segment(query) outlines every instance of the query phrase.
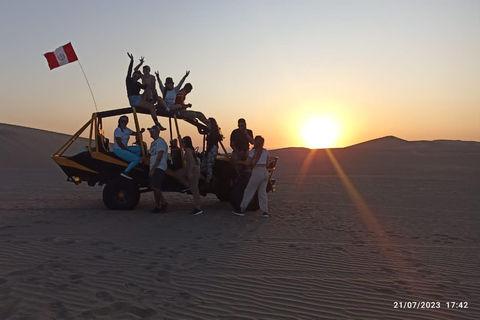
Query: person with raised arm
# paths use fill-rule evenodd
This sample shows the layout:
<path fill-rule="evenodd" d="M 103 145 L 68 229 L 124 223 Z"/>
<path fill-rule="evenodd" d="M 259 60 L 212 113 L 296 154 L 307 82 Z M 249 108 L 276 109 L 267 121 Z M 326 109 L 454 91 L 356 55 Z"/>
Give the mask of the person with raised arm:
<path fill-rule="evenodd" d="M 165 100 L 167 111 L 171 111 L 170 107 L 174 105 L 175 103 L 177 93 L 179 92 L 184 82 L 189 75 L 190 71 L 186 71 L 185 75 L 182 78 L 177 86 L 174 86 L 174 83 L 172 78 L 171 77 L 167 77 L 165 81 L 165 85 L 164 86 L 162 82 L 158 71 L 156 71 L 155 74 L 160 87 L 160 92 L 161 90 L 163 97 L 164 102 Z"/>
<path fill-rule="evenodd" d="M 192 104 L 188 103 L 188 104 L 185 103 L 185 99 L 188 93 L 192 92 L 193 86 L 189 83 L 188 83 L 177 93 L 174 105 L 170 107 L 170 111 L 177 112 L 181 117 L 188 118 L 195 121 L 199 120 L 207 125 L 208 121 L 204 114 L 198 111 L 188 110 L 186 109 L 192 107 Z"/>
<path fill-rule="evenodd" d="M 156 81 L 154 76 L 150 74 L 150 66 L 146 65 L 142 67 L 143 73 L 141 77 L 142 81 L 142 84 L 147 85 L 147 87 L 144 91 L 142 95 L 142 100 L 143 100 L 155 105 L 161 109 L 159 110 L 166 110 L 167 106 L 162 98 L 158 94 L 156 88 Z M 139 61 L 140 61 L 138 65 L 134 68 L 134 71 L 138 71 L 141 66 L 143 65 L 144 61 L 144 57 L 142 56 Z"/>
<path fill-rule="evenodd" d="M 147 102 L 141 99 L 140 89 L 146 89 L 148 85 L 140 84 L 138 81 L 142 76 L 141 72 L 137 70 L 132 73 L 133 65 L 134 60 L 133 55 L 127 52 L 130 59 L 130 63 L 128 69 L 126 80 L 127 95 L 129 100 L 130 106 L 138 108 L 150 112 L 152 118 L 154 122 L 159 128 L 161 130 L 166 130 L 158 121 L 157 116 L 156 109 L 154 105 Z"/>

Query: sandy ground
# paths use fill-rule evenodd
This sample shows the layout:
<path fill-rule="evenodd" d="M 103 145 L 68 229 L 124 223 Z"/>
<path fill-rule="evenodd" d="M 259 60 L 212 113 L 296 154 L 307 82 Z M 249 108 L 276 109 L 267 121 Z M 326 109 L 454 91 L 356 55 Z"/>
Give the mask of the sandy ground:
<path fill-rule="evenodd" d="M 407 150 L 377 152 L 360 149 L 334 151 L 335 158 L 346 175 L 338 174 L 333 165 L 326 166 L 325 153 L 318 152 L 304 175 L 291 167 L 301 168 L 306 155 L 295 149 L 278 151 L 277 193 L 269 194 L 271 219 L 261 218 L 259 211 L 242 217 L 234 216 L 228 203 L 219 202 L 213 195 L 204 198 L 204 214 L 190 217 L 191 197 L 180 194 L 165 194 L 171 205 L 167 214 L 157 216 L 148 212 L 153 206 L 153 194 L 143 194 L 139 206 L 133 211 L 108 211 L 101 200 L 101 188 L 68 183 L 61 169 L 45 164 L 34 169 L 21 165 L 0 169 L 0 319 L 471 319 L 480 318 L 480 254 L 480 216 L 479 155 L 474 147 L 471 152 L 461 151 L 454 158 L 451 152 Z M 452 308 L 452 302 L 466 302 L 469 308 Z"/>

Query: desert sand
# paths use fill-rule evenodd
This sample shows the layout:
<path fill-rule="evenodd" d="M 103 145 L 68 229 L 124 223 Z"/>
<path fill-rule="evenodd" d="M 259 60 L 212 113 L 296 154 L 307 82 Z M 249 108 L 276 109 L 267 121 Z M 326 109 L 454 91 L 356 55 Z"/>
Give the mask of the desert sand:
<path fill-rule="evenodd" d="M 234 216 L 228 203 L 219 202 L 212 194 L 203 199 L 204 215 L 190 216 L 191 198 L 187 195 L 166 193 L 170 212 L 162 215 L 150 214 L 154 196 L 150 193 L 143 194 L 139 205 L 134 211 L 110 211 L 105 208 L 101 199 L 102 187 L 70 184 L 63 173 L 49 157 L 69 136 L 39 130 L 0 124 L 0 296 L 0 319 L 476 319 L 480 318 L 480 143 L 456 141 L 409 141 L 388 137 L 346 148 L 327 151 L 292 148 L 271 151 L 279 158 L 276 174 L 277 192 L 269 194 L 271 217 L 265 220 L 259 212 L 250 212 L 244 217 Z M 466 302 L 468 308 L 453 308 L 452 302 Z"/>

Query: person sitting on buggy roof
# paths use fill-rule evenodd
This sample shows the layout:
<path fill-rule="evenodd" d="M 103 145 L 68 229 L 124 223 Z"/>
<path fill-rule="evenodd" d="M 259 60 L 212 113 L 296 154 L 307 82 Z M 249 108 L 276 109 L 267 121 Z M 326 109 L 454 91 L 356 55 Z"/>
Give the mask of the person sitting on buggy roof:
<path fill-rule="evenodd" d="M 127 125 L 129 120 L 127 116 L 124 115 L 119 118 L 118 122 L 118 126 L 114 132 L 114 147 L 113 151 L 115 155 L 124 160 L 130 163 L 122 174 L 121 172 L 121 176 L 128 179 L 132 179 L 128 174 L 132 169 L 140 163 L 142 153 L 141 146 L 128 146 L 128 143 L 130 135 L 136 135 L 137 133 L 128 128 Z"/>
<path fill-rule="evenodd" d="M 162 110 L 166 110 L 167 106 L 165 102 L 158 94 L 156 88 L 156 81 L 154 76 L 150 74 L 150 66 L 146 65 L 142 67 L 143 73 L 141 77 L 143 85 L 147 85 L 147 87 L 144 91 L 141 96 L 143 100 L 155 105 Z M 144 57 L 140 57 L 140 62 L 134 69 L 134 71 L 138 71 L 139 68 L 143 65 L 144 61 Z"/>
<path fill-rule="evenodd" d="M 186 95 L 192 91 L 193 87 L 190 83 L 187 83 L 182 90 L 179 91 L 176 96 L 175 103 L 170 109 L 173 113 L 178 112 L 179 115 L 185 118 L 188 118 L 195 121 L 197 119 L 207 125 L 208 121 L 206 117 L 200 112 L 198 111 L 188 110 L 185 109 L 193 107 L 191 104 L 185 104 Z"/>
<path fill-rule="evenodd" d="M 154 122 L 161 130 L 166 130 L 158 121 L 157 116 L 156 109 L 154 105 L 142 100 L 140 93 L 140 89 L 146 89 L 148 85 L 140 84 L 138 81 L 142 76 L 141 72 L 137 70 L 132 75 L 133 62 L 134 60 L 133 55 L 127 52 L 130 59 L 130 63 L 128 69 L 126 80 L 127 95 L 128 95 L 130 106 L 149 111 Z"/>
<path fill-rule="evenodd" d="M 174 105 L 175 103 L 176 96 L 179 91 L 181 88 L 185 80 L 189 75 L 190 71 L 186 71 L 185 75 L 184 76 L 181 80 L 178 85 L 174 87 L 174 83 L 172 78 L 171 77 L 167 77 L 165 82 L 165 86 L 163 85 L 159 75 L 158 71 L 155 72 L 163 97 L 163 98 L 166 104 L 166 110 L 171 112 L 170 107 Z"/>

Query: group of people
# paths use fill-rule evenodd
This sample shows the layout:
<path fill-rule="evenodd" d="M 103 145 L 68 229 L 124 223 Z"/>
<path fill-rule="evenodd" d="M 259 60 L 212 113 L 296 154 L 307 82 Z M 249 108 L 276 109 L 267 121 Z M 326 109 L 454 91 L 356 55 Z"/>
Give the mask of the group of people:
<path fill-rule="evenodd" d="M 155 204 L 154 213 L 165 213 L 168 205 L 161 190 L 167 165 L 168 146 L 164 139 L 160 137 L 160 132 L 166 129 L 158 122 L 156 109 L 204 123 L 207 127 L 208 131 L 206 139 L 207 145 L 206 151 L 201 163 L 197 161 L 191 137 L 185 136 L 180 141 L 180 146 L 184 151 L 185 166 L 175 172 L 174 176 L 192 193 L 194 201 L 193 215 L 197 215 L 202 213 L 200 196 L 198 186 L 201 171 L 206 172 L 206 182 L 211 183 L 213 176 L 213 166 L 218 153 L 219 144 L 223 139 L 219 126 L 214 118 L 207 118 L 200 112 L 187 109 L 193 105 L 184 103 L 186 95 L 192 91 L 193 87 L 189 82 L 181 89 L 182 85 L 189 74 L 188 70 L 176 87 L 172 78 L 167 76 L 164 86 L 158 72 L 155 72 L 156 78 L 150 74 L 150 66 L 143 66 L 143 73 L 138 70 L 144 64 L 144 57 L 140 58 L 140 62 L 132 71 L 134 59 L 132 54 L 127 53 L 130 59 L 126 81 L 127 93 L 131 107 L 135 107 L 150 112 L 155 125 L 148 129 L 153 140 L 149 149 L 150 163 L 150 186 L 154 192 Z M 259 204 L 263 217 L 269 217 L 266 190 L 268 179 L 268 173 L 266 169 L 268 163 L 269 153 L 264 147 L 264 139 L 260 136 L 254 137 L 252 131 L 246 127 L 246 119 L 238 119 L 238 128 L 231 133 L 230 140 L 230 145 L 233 150 L 231 160 L 232 165 L 237 173 L 239 172 L 238 162 L 244 160 L 251 169 L 251 176 L 245 190 L 240 207 L 233 210 L 234 215 L 243 216 L 247 207 L 254 195 L 258 192 Z M 121 176 L 127 179 L 132 179 L 129 173 L 134 167 L 140 163 L 142 154 L 141 146 L 128 146 L 129 136 L 138 134 L 127 127 L 128 121 L 128 116 L 121 116 L 118 121 L 118 125 L 114 133 L 114 153 L 129 164 Z M 163 98 L 158 95 L 155 79 L 158 81 Z M 254 147 L 250 151 L 250 143 Z M 139 94 L 142 88 L 144 93 Z M 137 82 L 141 79 L 142 83 Z"/>
<path fill-rule="evenodd" d="M 143 73 L 139 70 L 144 62 L 144 57 L 139 58 L 140 63 L 133 69 L 134 58 L 132 54 L 127 53 L 130 59 L 126 80 L 126 88 L 130 106 L 146 111 L 150 113 L 155 125 L 162 131 L 166 129 L 158 122 L 157 111 L 163 111 L 173 115 L 174 114 L 207 124 L 207 119 L 204 114 L 198 111 L 188 110 L 193 105 L 185 103 L 185 98 L 193 89 L 192 83 L 187 83 L 182 89 L 181 87 L 189 74 L 188 70 L 177 86 L 175 86 L 172 78 L 168 77 L 163 85 L 158 71 L 155 73 L 156 77 L 150 74 L 151 69 L 148 65 L 142 66 Z M 160 97 L 156 89 L 156 79 L 158 81 L 163 98 Z M 141 89 L 143 89 L 143 93 L 139 94 Z M 137 81 L 141 79 L 142 83 Z"/>

